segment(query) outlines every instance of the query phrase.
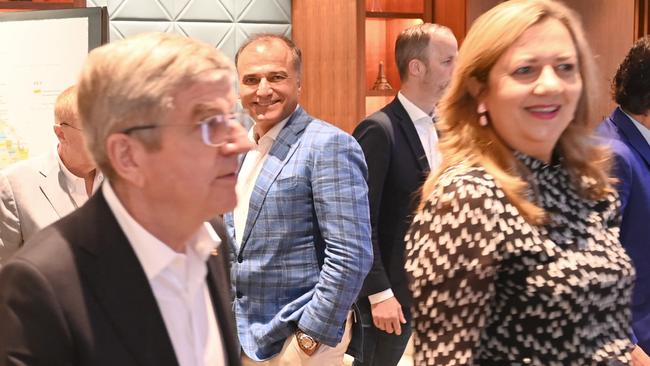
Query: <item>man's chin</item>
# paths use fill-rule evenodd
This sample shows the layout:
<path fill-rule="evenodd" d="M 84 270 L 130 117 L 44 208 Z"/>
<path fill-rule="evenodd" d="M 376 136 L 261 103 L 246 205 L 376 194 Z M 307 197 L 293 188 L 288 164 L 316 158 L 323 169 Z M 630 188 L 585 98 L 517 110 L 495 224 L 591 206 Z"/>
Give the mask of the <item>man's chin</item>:
<path fill-rule="evenodd" d="M 257 123 L 272 126 L 276 124 L 281 120 L 278 113 L 269 113 L 269 111 L 265 111 L 264 113 L 257 113 L 257 112 L 253 115 L 252 116 L 256 122 Z"/>

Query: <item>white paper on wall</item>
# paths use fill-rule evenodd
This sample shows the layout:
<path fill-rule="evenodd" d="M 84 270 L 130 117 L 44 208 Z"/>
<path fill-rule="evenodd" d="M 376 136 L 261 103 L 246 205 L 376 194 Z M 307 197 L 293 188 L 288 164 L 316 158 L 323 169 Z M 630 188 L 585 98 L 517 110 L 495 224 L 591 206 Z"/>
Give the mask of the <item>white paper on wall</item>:
<path fill-rule="evenodd" d="M 54 121 L 53 110 L 54 102 L 59 93 L 76 82 L 83 63 L 88 53 L 88 18 L 66 18 L 62 19 L 30 20 L 6 22 L 0 22 L 0 69 L 2 73 L 0 80 L 0 168 L 19 160 L 51 151 L 56 142 L 52 127 Z"/>

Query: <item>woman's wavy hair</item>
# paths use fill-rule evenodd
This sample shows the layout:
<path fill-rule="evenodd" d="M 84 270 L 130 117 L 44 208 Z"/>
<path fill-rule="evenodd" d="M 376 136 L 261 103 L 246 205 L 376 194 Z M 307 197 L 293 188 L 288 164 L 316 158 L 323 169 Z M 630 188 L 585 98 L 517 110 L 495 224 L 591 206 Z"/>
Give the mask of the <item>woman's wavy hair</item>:
<path fill-rule="evenodd" d="M 478 18 L 469 31 L 460 49 L 456 65 L 449 88 L 439 105 L 441 137 L 439 147 L 443 157 L 442 165 L 429 176 L 423 187 L 423 202 L 431 195 L 441 174 L 453 166 L 446 175 L 461 174 L 473 166 L 482 166 L 500 185 L 511 203 L 515 205 L 528 222 L 539 224 L 545 221 L 545 211 L 536 205 L 527 194 L 530 187 L 522 177 L 526 170 L 515 158 L 512 150 L 503 142 L 490 125 L 484 127 L 479 124 L 476 96 L 472 94 L 470 84 L 478 82 L 486 88 L 489 74 L 496 62 L 517 40 L 530 27 L 547 19 L 557 19 L 568 29 L 577 51 L 578 63 L 583 85 L 573 120 L 562 134 L 556 148 L 563 158 L 562 163 L 585 199 L 601 199 L 612 190 L 609 175 L 610 153 L 608 148 L 596 144 L 592 134 L 597 122 L 594 118 L 593 110 L 598 98 L 594 93 L 599 90 L 593 57 L 577 15 L 563 4 L 552 0 L 510 0 L 496 6 Z"/>

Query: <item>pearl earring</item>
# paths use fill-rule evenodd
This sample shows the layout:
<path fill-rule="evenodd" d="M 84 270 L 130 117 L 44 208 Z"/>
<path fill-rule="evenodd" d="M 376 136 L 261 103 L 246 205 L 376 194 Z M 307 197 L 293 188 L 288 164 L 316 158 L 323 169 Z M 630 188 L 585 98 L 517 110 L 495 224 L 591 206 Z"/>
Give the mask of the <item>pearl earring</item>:
<path fill-rule="evenodd" d="M 488 125 L 488 120 L 487 115 L 488 115 L 486 107 L 484 103 L 479 103 L 478 107 L 477 108 L 477 112 L 479 116 L 479 125 L 484 127 Z"/>

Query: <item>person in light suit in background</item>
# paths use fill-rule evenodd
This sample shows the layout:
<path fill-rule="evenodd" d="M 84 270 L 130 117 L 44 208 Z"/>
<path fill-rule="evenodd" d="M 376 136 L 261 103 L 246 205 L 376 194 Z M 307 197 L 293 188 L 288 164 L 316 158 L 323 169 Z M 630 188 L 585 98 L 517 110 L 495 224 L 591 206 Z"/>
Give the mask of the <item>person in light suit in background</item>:
<path fill-rule="evenodd" d="M 54 108 L 55 123 L 53 128 L 58 140 L 56 148 L 51 153 L 11 165 L 0 172 L 0 264 L 4 262 L 30 238 L 41 229 L 71 212 L 85 202 L 99 186 L 104 176 L 97 170 L 94 162 L 86 149 L 76 104 L 76 86 L 70 86 L 57 97 Z"/>
<path fill-rule="evenodd" d="M 78 102 L 83 131 L 94 159 L 107 178 L 95 195 L 79 209 L 36 234 L 0 270 L 0 365 L 97 366 L 187 366 L 240 365 L 240 349 L 232 316 L 228 250 L 208 221 L 234 208 L 237 200 L 235 188 L 239 154 L 251 149 L 239 114 L 235 113 L 234 64 L 212 45 L 178 35 L 163 33 L 147 33 L 108 44 L 92 50 L 82 70 L 78 86 Z"/>
<path fill-rule="evenodd" d="M 599 130 L 604 137 L 608 138 L 615 157 L 615 174 L 618 179 L 617 187 L 622 207 L 621 241 L 634 263 L 637 271 L 632 308 L 633 315 L 632 324 L 634 339 L 637 346 L 632 353 L 634 365 L 650 366 L 650 358 L 647 354 L 650 350 L 650 270 L 647 265 L 650 255 L 650 196 L 650 37 L 646 36 L 635 43 L 618 69 L 612 83 L 613 96 L 619 106 L 602 123 Z"/>
<path fill-rule="evenodd" d="M 242 103 L 256 122 L 248 134 L 256 147 L 244 158 L 237 185 L 239 202 L 233 214 L 227 214 L 225 218 L 232 244 L 232 283 L 236 296 L 234 308 L 245 365 L 297 365 L 340 365 L 350 339 L 351 316 L 350 311 L 372 262 L 372 252 L 366 178 L 367 171 L 361 148 L 352 137 L 339 129 L 310 115 L 299 106 L 301 54 L 299 49 L 286 37 L 268 34 L 253 35 L 239 50 L 236 57 Z"/>
<path fill-rule="evenodd" d="M 443 26 L 428 23 L 412 26 L 402 31 L 396 40 L 395 55 L 402 85 L 397 97 L 385 107 L 367 117 L 356 127 L 353 134 L 363 149 L 369 171 L 369 198 L 373 231 L 374 263 L 362 289 L 359 302 L 363 327 L 363 338 L 356 332 L 353 338 L 354 347 L 363 349 L 362 356 L 355 360 L 355 365 L 397 365 L 404 351 L 411 333 L 410 314 L 411 297 L 404 269 L 404 237 L 419 200 L 419 191 L 430 171 L 436 168 L 440 160 L 437 150 L 438 137 L 434 123 L 436 105 L 449 84 L 458 48 L 456 40 L 451 30 Z"/>

